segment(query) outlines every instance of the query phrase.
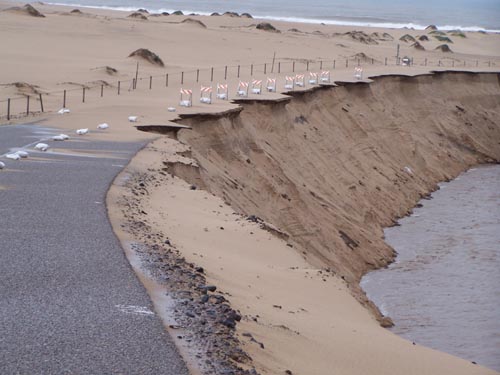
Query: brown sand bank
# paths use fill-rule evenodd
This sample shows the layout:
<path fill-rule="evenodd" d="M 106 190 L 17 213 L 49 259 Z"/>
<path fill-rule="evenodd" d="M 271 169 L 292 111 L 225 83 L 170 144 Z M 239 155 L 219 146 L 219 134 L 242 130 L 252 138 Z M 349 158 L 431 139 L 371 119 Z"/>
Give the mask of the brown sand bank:
<path fill-rule="evenodd" d="M 367 76 L 402 74 L 410 76 L 446 69 L 498 70 L 500 55 L 500 35 L 465 32 L 466 38 L 453 37 L 452 54 L 435 50 L 440 43 L 427 31 L 359 28 L 272 22 L 282 33 L 272 33 L 256 29 L 257 20 L 227 17 L 188 17 L 203 22 L 206 28 L 181 16 L 147 16 L 147 20 L 128 17 L 129 13 L 87 9 L 71 13 L 72 8 L 33 4 L 46 17 L 33 17 L 18 9 L 0 12 L 0 30 L 3 40 L 0 76 L 0 122 L 5 123 L 6 98 L 13 98 L 11 110 L 20 116 L 10 122 L 27 121 L 23 114 L 29 95 L 32 113 L 40 107 L 38 96 L 42 93 L 46 112 L 36 118 L 73 135 L 74 129 L 91 127 L 90 138 L 120 141 L 160 137 L 156 134 L 138 132 L 133 125 L 163 125 L 179 120 L 193 129 L 179 131 L 176 141 L 162 136 L 136 157 L 110 192 L 110 216 L 122 241 L 145 243 L 134 250 L 158 281 L 177 298 L 173 309 L 155 301 L 159 314 L 171 309 L 187 333 L 170 332 L 199 352 L 201 363 L 208 357 L 214 368 L 227 362 L 256 367 L 261 373 L 281 374 L 290 369 L 294 374 L 442 374 L 491 373 L 454 357 L 413 345 L 383 330 L 371 314 L 353 298 L 364 299 L 356 284 L 363 272 L 386 263 L 394 256 L 382 239 L 382 228 L 409 211 L 418 198 L 435 188 L 436 181 L 451 178 L 472 164 L 498 158 L 498 75 L 445 74 L 433 76 L 380 78 L 370 85 L 361 83 L 281 96 L 285 74 L 298 73 L 319 72 L 322 60 L 336 82 L 353 82 L 353 66 L 360 62 Z M 253 94 L 245 105 L 216 100 L 210 107 L 198 102 L 199 86 L 223 82 L 226 64 L 231 99 L 239 80 L 278 78 L 278 93 Z M 138 88 L 130 88 L 138 59 L 127 56 L 140 48 L 148 48 L 162 58 L 164 68 L 140 60 Z M 193 108 L 178 107 L 180 87 L 194 89 Z M 416 59 L 413 67 L 394 66 L 396 45 L 400 43 L 402 54 Z M 422 41 L 424 52 L 399 39 L 406 34 L 428 36 L 429 42 Z M 54 114 L 62 106 L 63 90 L 67 90 L 68 115 Z M 269 73 L 274 52 L 283 71 Z M 218 286 L 217 293 L 202 291 L 197 286 L 208 283 Z M 257 215 L 269 224 L 247 221 L 245 215 Z M 101 121 L 111 124 L 104 132 L 92 131 Z M 237 338 L 253 359 L 253 365 L 238 347 Z M 194 190 L 171 172 L 198 186 Z M 198 116 L 199 112 L 220 114 L 232 109 L 231 114 Z M 138 115 L 138 123 L 128 123 L 127 116 Z M 14 4 L 0 2 L 1 11 Z M 165 291 L 149 290 L 154 298 Z M 240 317 L 235 336 L 232 324 Z M 215 69 L 213 82 L 209 79 L 212 65 Z M 177 112 L 167 112 L 168 106 L 176 106 Z"/>
<path fill-rule="evenodd" d="M 141 241 L 169 249 L 161 243 L 148 240 L 151 235 L 162 233 L 181 256 L 207 271 L 207 283 L 217 285 L 221 294 L 242 317 L 237 332 L 244 348 L 253 359 L 253 365 L 263 374 L 279 374 L 289 370 L 296 374 L 379 374 L 480 374 L 495 373 L 459 359 L 407 342 L 382 329 L 373 317 L 354 300 L 353 294 L 363 301 L 357 283 L 364 272 L 387 263 L 395 256 L 383 240 L 382 228 L 408 212 L 420 198 L 436 188 L 436 182 L 450 179 L 472 165 L 500 160 L 499 87 L 497 74 L 444 73 L 417 77 L 390 76 L 378 78 L 371 84 L 350 84 L 293 95 L 288 101 L 243 103 L 242 110 L 214 116 L 200 115 L 180 120 L 193 129 L 179 131 L 173 139 L 159 139 L 137 157 L 126 172 L 136 177 L 129 187 L 141 182 L 146 190 L 128 220 L 145 223 L 149 230 L 138 236 Z M 203 303 L 195 298 L 186 311 L 180 308 L 181 320 L 188 327 L 205 318 Z M 263 229 L 247 215 L 256 215 L 271 224 Z M 181 316 L 191 311 L 200 313 L 187 318 Z M 121 190 L 112 194 L 126 195 L 127 188 Z M 145 173 L 141 163 L 148 165 L 149 171 Z M 204 190 L 192 190 L 193 185 Z"/>

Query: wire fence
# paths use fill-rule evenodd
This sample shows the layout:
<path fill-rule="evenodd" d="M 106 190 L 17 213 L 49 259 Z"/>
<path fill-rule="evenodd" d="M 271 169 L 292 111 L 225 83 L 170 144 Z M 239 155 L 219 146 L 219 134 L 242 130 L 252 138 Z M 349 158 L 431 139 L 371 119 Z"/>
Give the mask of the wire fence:
<path fill-rule="evenodd" d="M 343 70 L 359 67 L 393 66 L 426 67 L 476 69 L 496 67 L 500 65 L 500 60 L 441 58 L 424 58 L 416 59 L 389 57 L 382 60 L 363 56 L 359 58 L 355 57 L 330 60 L 280 59 L 257 64 L 231 65 L 171 72 L 166 72 L 162 74 L 143 76 L 136 75 L 132 78 L 109 83 L 104 81 L 83 85 L 76 88 L 47 92 L 36 92 L 29 94 L 25 94 L 0 100 L 0 120 L 7 121 L 48 112 L 54 112 L 75 103 L 85 103 L 89 101 L 113 95 L 117 97 L 131 93 L 137 90 L 151 90 L 204 83 L 225 82 L 231 79 L 246 79 L 264 75 L 277 75 L 332 70 Z"/>

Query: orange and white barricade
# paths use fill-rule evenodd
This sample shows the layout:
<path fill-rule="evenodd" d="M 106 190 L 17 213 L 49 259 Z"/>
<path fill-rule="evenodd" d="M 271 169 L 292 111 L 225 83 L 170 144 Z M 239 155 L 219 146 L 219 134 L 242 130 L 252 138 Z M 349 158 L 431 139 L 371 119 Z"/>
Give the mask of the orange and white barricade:
<path fill-rule="evenodd" d="M 305 87 L 305 75 L 303 74 L 297 74 L 295 77 L 295 85 L 299 87 Z"/>
<path fill-rule="evenodd" d="M 358 79 L 359 80 L 363 79 L 363 69 L 360 67 L 356 67 L 355 69 L 354 78 Z"/>
<path fill-rule="evenodd" d="M 253 80 L 252 83 L 252 87 L 251 92 L 254 94 L 261 94 L 262 90 L 262 80 Z"/>
<path fill-rule="evenodd" d="M 285 78 L 285 84 L 284 88 L 286 89 L 293 90 L 294 88 L 295 81 L 295 77 L 287 76 Z"/>
<path fill-rule="evenodd" d="M 309 75 L 309 84 L 316 85 L 314 84 L 318 84 L 318 73 L 310 72 Z"/>
<path fill-rule="evenodd" d="M 191 107 L 192 105 L 192 90 L 180 88 L 180 101 L 179 105 L 182 106 L 187 107 Z"/>
<path fill-rule="evenodd" d="M 201 86 L 200 91 L 200 101 L 201 103 L 210 104 L 212 103 L 212 87 L 207 87 Z"/>
<path fill-rule="evenodd" d="M 320 77 L 320 82 L 323 83 L 328 83 L 332 82 L 330 80 L 331 76 L 330 75 L 330 71 L 322 71 Z"/>
<path fill-rule="evenodd" d="M 237 95 L 242 97 L 246 97 L 248 96 L 249 82 L 244 82 L 240 81 L 238 85 L 237 91 Z"/>
<path fill-rule="evenodd" d="M 268 92 L 276 92 L 276 78 L 267 78 L 266 87 Z"/>
<path fill-rule="evenodd" d="M 216 97 L 218 99 L 224 100 L 228 100 L 228 85 L 226 84 L 217 84 L 217 88 Z"/>

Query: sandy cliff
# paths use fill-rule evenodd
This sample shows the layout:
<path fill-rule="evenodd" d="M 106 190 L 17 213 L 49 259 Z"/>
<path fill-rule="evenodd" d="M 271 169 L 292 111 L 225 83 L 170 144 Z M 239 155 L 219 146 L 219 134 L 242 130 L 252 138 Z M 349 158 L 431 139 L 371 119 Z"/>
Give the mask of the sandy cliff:
<path fill-rule="evenodd" d="M 435 189 L 437 182 L 450 179 L 471 165 L 500 160 L 500 88 L 498 74 L 445 73 L 418 77 L 390 76 L 377 78 L 372 84 L 347 84 L 341 87 L 317 89 L 310 92 L 296 93 L 288 100 L 276 103 L 259 101 L 243 105 L 243 111 L 217 117 L 197 116 L 181 121 L 194 129 L 179 132 L 178 138 L 192 147 L 192 155 L 200 164 L 200 176 L 204 186 L 231 204 L 236 210 L 249 215 L 254 214 L 272 223 L 286 233 L 288 241 L 314 265 L 332 268 L 352 282 L 356 282 L 368 270 L 382 266 L 393 258 L 393 252 L 383 241 L 382 228 L 391 224 L 395 218 L 405 215 L 422 196 Z M 179 176 L 191 179 L 193 174 L 176 170 Z"/>

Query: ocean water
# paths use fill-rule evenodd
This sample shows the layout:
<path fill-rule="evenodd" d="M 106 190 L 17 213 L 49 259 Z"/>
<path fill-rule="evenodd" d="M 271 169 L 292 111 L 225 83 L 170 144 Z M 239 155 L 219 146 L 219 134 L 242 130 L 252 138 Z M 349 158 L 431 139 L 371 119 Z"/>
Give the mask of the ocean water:
<path fill-rule="evenodd" d="M 395 323 L 393 332 L 419 344 L 443 351 L 500 371 L 500 166 L 488 166 L 472 169 L 449 183 L 440 184 L 441 189 L 433 194 L 433 200 L 422 200 L 423 207 L 415 209 L 412 216 L 400 220 L 401 226 L 389 228 L 385 232 L 386 240 L 398 253 L 396 261 L 387 268 L 369 273 L 362 280 L 361 285 L 370 299 L 376 303 L 383 313 L 391 317 Z"/>
<path fill-rule="evenodd" d="M 358 26 L 374 26 L 396 28 L 408 27 L 418 29 L 422 29 L 431 24 L 437 25 L 442 29 L 472 31 L 482 30 L 500 32 L 500 0 L 421 0 L 417 1 L 397 0 L 360 0 L 356 1 L 336 0 L 313 0 L 309 1 L 289 0 L 234 0 L 230 2 L 226 0 L 60 0 L 51 3 L 79 6 L 97 7 L 130 11 L 144 8 L 152 12 L 171 12 L 177 10 L 181 10 L 186 13 L 210 14 L 214 12 L 222 13 L 226 11 L 232 11 L 240 13 L 247 12 L 256 17 L 274 20 L 284 20 L 300 22 L 317 23 Z"/>

